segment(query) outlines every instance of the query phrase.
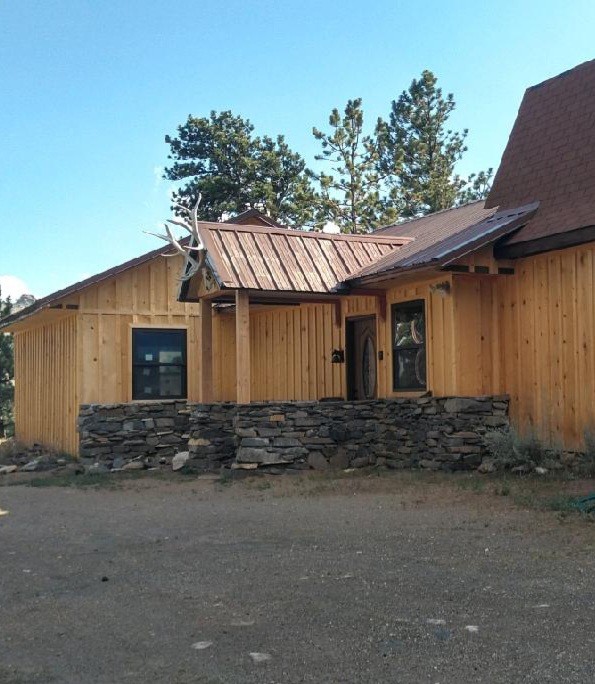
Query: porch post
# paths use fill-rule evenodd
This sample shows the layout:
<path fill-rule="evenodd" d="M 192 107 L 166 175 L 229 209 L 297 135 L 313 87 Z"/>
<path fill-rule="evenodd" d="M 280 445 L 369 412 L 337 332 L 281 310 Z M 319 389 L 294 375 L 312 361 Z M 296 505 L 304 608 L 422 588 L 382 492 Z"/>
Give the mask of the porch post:
<path fill-rule="evenodd" d="M 237 395 L 236 399 L 238 404 L 245 404 L 250 403 L 250 382 L 251 376 L 250 363 L 251 359 L 250 348 L 250 330 L 249 307 L 249 298 L 248 293 L 242 290 L 236 290 L 235 296 L 236 314 L 236 383 Z"/>
<path fill-rule="evenodd" d="M 200 299 L 200 401 L 207 404 L 213 400 L 213 381 L 212 358 L 212 306 L 210 300 Z"/>

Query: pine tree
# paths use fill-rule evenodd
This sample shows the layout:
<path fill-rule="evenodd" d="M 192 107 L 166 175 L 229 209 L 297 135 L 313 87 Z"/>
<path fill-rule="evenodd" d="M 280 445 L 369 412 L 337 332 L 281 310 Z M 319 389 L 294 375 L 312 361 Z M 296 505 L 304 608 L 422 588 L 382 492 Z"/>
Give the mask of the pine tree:
<path fill-rule="evenodd" d="M 364 134 L 364 116 L 361 98 L 348 101 L 342 116 L 337 108 L 333 109 L 329 117 L 330 133 L 325 133 L 313 127 L 313 134 L 322 144 L 322 153 L 316 156 L 317 160 L 331 163 L 331 174 L 323 172 L 315 176 L 320 185 L 320 201 L 317 214 L 319 225 L 327 221 L 335 222 L 346 233 L 357 233 L 368 232 L 378 225 L 381 219 L 383 209 L 379 191 L 379 179 L 377 170 L 380 161 L 376 141 L 370 136 Z"/>
<path fill-rule="evenodd" d="M 4 437 L 12 434 L 13 419 L 14 379 L 14 352 L 12 335 L 0 332 L 0 437 Z M 0 319 L 9 315 L 12 310 L 12 305 L 10 297 L 3 301 L 0 289 Z"/>
<path fill-rule="evenodd" d="M 220 112 L 212 111 L 209 117 L 198 118 L 189 116 L 185 124 L 179 126 L 175 137 L 166 136 L 165 141 L 170 147 L 169 159 L 173 160 L 172 165 L 165 169 L 164 177 L 170 180 L 186 182 L 173 195 L 174 201 L 191 207 L 200 193 L 203 197 L 199 209 L 199 217 L 204 220 L 219 221 L 226 214 L 237 214 L 249 208 L 257 208 L 283 223 L 300 224 L 311 222 L 314 201 L 313 194 L 305 163 L 298 153 L 292 152 L 282 136 L 273 139 L 267 136 L 261 138 L 254 135 L 254 128 L 250 121 L 228 111 Z"/>
<path fill-rule="evenodd" d="M 474 175 L 466 182 L 455 173 L 456 164 L 467 150 L 465 143 L 468 129 L 458 132 L 448 128 L 448 121 L 456 105 L 452 93 L 443 96 L 442 89 L 437 86 L 437 77 L 430 71 L 424 70 L 419 80 L 413 80 L 408 90 L 402 92 L 398 99 L 392 102 L 389 121 L 378 120 L 376 132 L 380 152 L 379 173 L 385 180 L 388 194 L 388 204 L 401 217 L 412 217 L 452 207 L 458 201 L 467 186 L 480 178 L 484 180 L 487 172 Z M 480 192 L 479 185 L 474 191 Z"/>

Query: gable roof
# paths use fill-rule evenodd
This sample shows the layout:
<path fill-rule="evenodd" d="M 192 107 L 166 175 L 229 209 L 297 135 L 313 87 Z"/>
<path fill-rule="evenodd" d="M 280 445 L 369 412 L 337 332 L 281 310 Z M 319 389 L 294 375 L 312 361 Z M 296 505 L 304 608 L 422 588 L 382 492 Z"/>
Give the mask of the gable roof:
<path fill-rule="evenodd" d="M 431 233 L 432 237 L 438 232 L 444 232 L 444 237 L 432 240 L 422 227 L 420 240 L 416 239 L 350 277 L 347 282 L 356 282 L 362 278 L 384 276 L 401 271 L 432 267 L 441 267 L 514 231 L 531 219 L 538 207 L 538 202 L 521 207 L 497 212 L 490 211 L 487 218 L 467 225 L 461 220 L 454 230 L 452 222 L 447 229 L 438 224 Z"/>
<path fill-rule="evenodd" d="M 283 228 L 284 226 L 270 217 L 256 209 L 252 208 L 244 211 L 237 215 L 226 220 L 225 223 L 234 224 L 243 224 L 267 226 L 277 228 Z"/>
<path fill-rule="evenodd" d="M 595 225 L 595 60 L 583 64 L 530 88 L 526 91 L 486 203 L 487 208 L 498 206 L 505 209 L 536 201 L 540 203 L 539 210 L 533 219 L 506 244 L 511 244 L 540 239 L 552 235 Z"/>
<path fill-rule="evenodd" d="M 60 300 L 75 294 L 86 288 L 116 276 L 128 270 L 142 265 L 160 256 L 176 252 L 170 247 L 165 245 L 123 263 L 59 290 L 37 300 L 31 305 L 0 320 L 0 331 L 16 322 L 33 315 L 41 310 L 49 308 Z M 189 244 L 189 237 L 181 240 L 181 244 Z"/>
<path fill-rule="evenodd" d="M 485 209 L 485 200 L 479 200 L 411 219 L 375 230 L 374 235 L 393 235 L 414 237 L 417 243 L 426 246 L 454 234 L 467 227 L 487 218 L 495 213 L 496 209 Z"/>
<path fill-rule="evenodd" d="M 388 235 L 352 235 L 319 233 L 288 229 L 272 229 L 254 226 L 199 222 L 199 234 L 208 254 L 209 263 L 221 288 L 226 289 L 243 289 L 327 294 L 334 291 L 337 285 L 355 273 L 408 243 L 412 239 Z"/>

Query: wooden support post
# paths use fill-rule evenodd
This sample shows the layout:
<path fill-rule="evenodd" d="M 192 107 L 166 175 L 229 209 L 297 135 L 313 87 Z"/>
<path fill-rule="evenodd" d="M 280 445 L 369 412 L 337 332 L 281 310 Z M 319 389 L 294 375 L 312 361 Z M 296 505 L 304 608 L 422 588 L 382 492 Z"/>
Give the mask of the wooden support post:
<path fill-rule="evenodd" d="M 235 296 L 236 312 L 236 381 L 237 396 L 236 400 L 238 404 L 246 404 L 250 403 L 250 395 L 251 373 L 250 365 L 251 361 L 250 340 L 249 296 L 246 291 L 236 290 Z"/>
<path fill-rule="evenodd" d="M 200 342 L 199 346 L 200 350 L 200 398 L 201 402 L 206 403 L 212 402 L 213 398 L 213 382 L 212 327 L 212 306 L 210 300 L 200 299 Z"/>

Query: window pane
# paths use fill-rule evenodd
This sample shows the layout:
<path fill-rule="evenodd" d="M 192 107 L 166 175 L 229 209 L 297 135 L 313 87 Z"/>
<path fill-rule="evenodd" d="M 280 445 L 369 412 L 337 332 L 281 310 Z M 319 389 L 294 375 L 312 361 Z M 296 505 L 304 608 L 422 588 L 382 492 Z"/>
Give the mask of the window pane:
<path fill-rule="evenodd" d="M 181 398 L 186 396 L 186 330 L 136 329 L 133 332 L 133 399 Z"/>
<path fill-rule="evenodd" d="M 185 362 L 185 330 L 151 330 L 137 329 L 133 331 L 133 354 L 135 363 L 178 363 L 180 364 Z"/>
<path fill-rule="evenodd" d="M 394 331 L 394 348 L 409 347 L 423 344 L 425 339 L 425 327 L 423 307 L 423 302 L 418 304 L 399 307 L 395 306 Z"/>
<path fill-rule="evenodd" d="M 395 389 L 424 389 L 426 385 L 426 371 L 425 348 L 421 347 L 418 349 L 411 349 L 399 350 L 395 352 Z"/>
<path fill-rule="evenodd" d="M 181 397 L 185 395 L 185 391 L 184 382 L 186 369 L 182 366 L 135 366 L 133 374 L 133 395 L 135 399 L 155 399 L 171 397 Z"/>

